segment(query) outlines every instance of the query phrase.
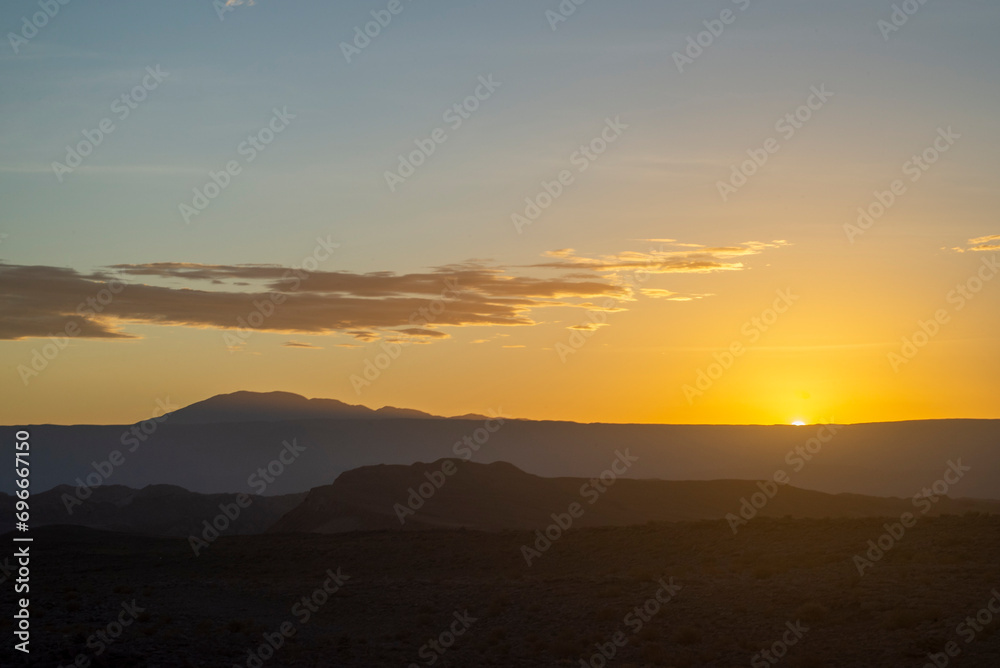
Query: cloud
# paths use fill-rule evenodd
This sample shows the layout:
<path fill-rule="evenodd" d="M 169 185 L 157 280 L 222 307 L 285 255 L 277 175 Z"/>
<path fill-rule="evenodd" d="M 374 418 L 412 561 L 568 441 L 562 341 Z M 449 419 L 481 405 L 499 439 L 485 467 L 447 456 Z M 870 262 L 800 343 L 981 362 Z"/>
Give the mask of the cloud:
<path fill-rule="evenodd" d="M 711 296 L 714 296 L 710 293 L 697 293 L 685 294 L 663 289 L 643 288 L 638 291 L 642 296 L 658 299 L 665 299 L 671 301 L 691 301 Z"/>
<path fill-rule="evenodd" d="M 418 328 L 409 328 L 407 329 L 398 330 L 399 332 L 407 334 L 413 337 L 442 338 L 449 338 L 449 334 L 433 330 Z"/>
<path fill-rule="evenodd" d="M 673 291 L 661 289 L 644 288 L 639 291 L 643 296 L 664 299 L 670 299 L 680 294 Z"/>
<path fill-rule="evenodd" d="M 502 268 L 472 262 L 456 265 L 447 265 L 426 273 L 396 274 L 392 272 L 377 272 L 361 274 L 348 272 L 316 272 L 300 277 L 293 269 L 271 265 L 207 265 L 184 263 L 160 263 L 137 265 L 115 265 L 111 267 L 124 275 L 192 280 L 227 283 L 237 279 L 260 282 L 260 287 L 279 292 L 291 291 L 362 298 L 391 298 L 441 296 L 450 291 L 445 279 L 456 285 L 459 293 L 477 294 L 494 299 L 511 298 L 510 305 L 517 306 L 517 299 L 556 299 L 570 297 L 583 297 L 613 294 L 618 289 L 593 274 L 587 280 L 510 275 Z"/>
<path fill-rule="evenodd" d="M 322 347 L 307 343 L 295 341 L 287 341 L 282 344 L 283 347 L 310 349 L 322 349 Z"/>
<path fill-rule="evenodd" d="M 952 250 L 959 252 L 971 251 L 976 252 L 1000 251 L 1000 235 L 989 235 L 971 239 L 967 242 L 969 246 L 968 248 L 957 247 Z"/>
<path fill-rule="evenodd" d="M 563 307 L 602 308 L 594 302 L 615 298 L 614 310 L 625 310 L 621 304 L 636 299 L 636 290 L 621 277 L 623 271 L 640 269 L 651 273 L 738 271 L 745 267 L 733 259 L 756 254 L 783 244 L 749 242 L 735 246 L 664 249 L 662 245 L 645 253 L 629 252 L 589 259 L 569 249 L 548 253 L 546 262 L 525 267 L 503 267 L 477 260 L 413 273 L 325 271 L 309 272 L 277 265 L 220 265 L 174 262 L 114 265 L 89 274 L 69 268 L 0 264 L 0 339 L 12 340 L 65 334 L 71 325 L 80 338 L 124 339 L 139 338 L 126 330 L 130 324 L 223 329 L 238 329 L 312 335 L 339 334 L 365 343 L 389 337 L 416 343 L 449 338 L 442 328 L 476 326 L 529 326 L 537 324 L 532 314 L 539 308 Z M 659 298 L 682 298 L 671 291 L 645 288 L 637 294 Z M 306 347 L 289 340 L 287 347 Z"/>
<path fill-rule="evenodd" d="M 735 259 L 759 254 L 763 251 L 789 245 L 784 239 L 771 242 L 746 242 L 731 246 L 704 246 L 696 244 L 682 244 L 666 239 L 649 239 L 644 242 L 654 244 L 645 252 L 629 251 L 591 258 L 579 255 L 572 249 L 563 249 L 544 253 L 551 261 L 529 266 L 541 268 L 570 269 L 588 269 L 595 272 L 617 274 L 628 272 L 642 272 L 652 274 L 683 273 L 702 273 L 743 270 L 745 264 Z"/>
<path fill-rule="evenodd" d="M 377 341 L 380 337 L 375 331 L 350 330 L 343 333 L 356 339 L 367 343 L 368 342 Z"/>
<path fill-rule="evenodd" d="M 120 265 L 113 267 L 124 282 L 103 271 L 88 275 L 66 268 L 0 264 L 0 340 L 59 335 L 71 321 L 81 328 L 79 336 L 87 338 L 125 338 L 132 336 L 119 330 L 127 323 L 233 329 L 240 327 L 273 332 L 319 334 L 342 333 L 362 341 L 373 341 L 389 330 L 422 338 L 443 338 L 448 335 L 427 327 L 532 325 L 531 310 L 543 306 L 574 305 L 574 301 L 619 293 L 622 289 L 598 279 L 588 281 L 511 275 L 498 268 L 467 265 L 447 267 L 420 274 L 321 272 L 305 275 L 284 267 L 203 265 L 169 263 L 150 265 Z M 138 277 L 183 285 L 156 285 L 132 280 Z"/>

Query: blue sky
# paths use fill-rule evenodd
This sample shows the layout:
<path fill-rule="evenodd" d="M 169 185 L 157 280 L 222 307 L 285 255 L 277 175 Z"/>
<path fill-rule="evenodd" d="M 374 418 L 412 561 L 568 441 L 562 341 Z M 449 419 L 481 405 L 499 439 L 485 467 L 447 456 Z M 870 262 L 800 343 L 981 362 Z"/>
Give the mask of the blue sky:
<path fill-rule="evenodd" d="M 967 171 L 987 166 L 996 138 L 997 85 L 995 22 L 999 9 L 986 3 L 930 3 L 885 43 L 875 23 L 889 14 L 889 3 L 754 3 L 742 14 L 734 3 L 587 2 L 553 33 L 543 13 L 552 3 L 404 3 L 404 11 L 349 65 L 338 46 L 386 2 L 258 4 L 233 8 L 221 22 L 209 2 L 172 3 L 114 2 L 97 7 L 73 0 L 15 56 L 8 50 L 2 57 L 2 191 L 8 248 L 22 261 L 82 266 L 170 259 L 213 262 L 293 261 L 314 234 L 331 230 L 358 251 L 351 268 L 402 269 L 475 257 L 517 258 L 552 246 L 621 243 L 615 228 L 595 219 L 567 234 L 571 221 L 555 220 L 533 226 L 530 240 L 509 235 L 509 213 L 609 116 L 621 115 L 633 128 L 605 164 L 634 182 L 620 201 L 601 196 L 605 207 L 620 211 L 662 197 L 662 217 L 635 224 L 636 237 L 677 236 L 713 221 L 709 236 L 740 229 L 732 215 L 694 212 L 689 189 L 711 190 L 719 169 L 740 154 L 731 147 L 752 144 L 814 84 L 825 82 L 838 96 L 825 122 L 811 127 L 781 161 L 790 170 L 827 161 L 854 163 L 849 173 L 829 176 L 834 189 L 861 171 L 888 169 L 927 130 L 948 122 L 977 137 Z M 504 85 L 397 196 L 389 197 L 381 174 L 412 141 L 440 125 L 441 111 L 471 92 L 479 75 L 492 73 Z M 292 127 L 188 230 L 175 208 L 205 176 L 233 157 L 239 141 L 265 123 L 276 105 L 298 115 Z M 48 166 L 65 153 L 64 146 L 109 113 L 109 103 L 141 80 L 145 67 L 158 64 L 171 75 L 64 184 L 57 183 Z M 670 54 L 727 6 L 736 9 L 737 22 L 682 76 L 673 65 Z M 655 187 L 655 160 L 686 170 L 685 184 Z M 5 4 L 0 25 L 14 29 L 35 3 Z M 275 238 L 273 220 L 281 218 L 281 238 Z M 581 208 L 589 193 L 573 194 Z"/>

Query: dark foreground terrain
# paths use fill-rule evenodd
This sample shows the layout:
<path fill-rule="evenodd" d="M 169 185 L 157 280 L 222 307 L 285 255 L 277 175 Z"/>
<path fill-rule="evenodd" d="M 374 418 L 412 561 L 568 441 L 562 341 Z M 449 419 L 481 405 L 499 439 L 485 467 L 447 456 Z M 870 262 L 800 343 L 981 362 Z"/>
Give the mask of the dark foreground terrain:
<path fill-rule="evenodd" d="M 724 520 L 571 530 L 527 563 L 521 547 L 537 540 L 530 532 L 485 533 L 457 530 L 310 535 L 298 534 L 222 537 L 196 557 L 185 539 L 139 537 L 75 527 L 35 529 L 31 565 L 31 666 L 527 666 L 925 666 L 935 657 L 939 666 L 1000 666 L 1000 634 L 996 634 L 1000 608 L 1000 518 L 971 514 L 964 516 L 924 517 L 860 577 L 853 558 L 885 532 L 883 519 L 754 519 L 735 536 Z M 3 614 L 0 665 L 22 665 L 23 655 L 12 650 L 12 619 Z M 10 577 L 2 586 L 4 610 L 13 610 Z M 614 657 L 604 661 L 599 648 Z"/>

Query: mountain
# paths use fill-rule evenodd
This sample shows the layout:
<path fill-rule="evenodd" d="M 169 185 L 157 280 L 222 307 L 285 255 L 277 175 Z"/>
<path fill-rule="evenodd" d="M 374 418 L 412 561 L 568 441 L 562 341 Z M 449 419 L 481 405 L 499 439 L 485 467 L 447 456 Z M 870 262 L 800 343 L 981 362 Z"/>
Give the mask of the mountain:
<path fill-rule="evenodd" d="M 232 393 L 214 396 L 168 414 L 170 421 L 176 424 L 206 424 L 211 423 L 281 421 L 307 419 L 394 419 L 399 418 L 422 419 L 433 419 L 437 417 L 417 410 L 388 407 L 373 409 L 360 405 L 353 405 L 332 399 L 308 399 L 297 394 L 286 392 L 270 392 L 264 393 L 240 391 Z"/>
<path fill-rule="evenodd" d="M 230 517 L 221 535 L 246 535 L 267 533 L 340 533 L 353 531 L 412 530 L 459 528 L 487 531 L 546 528 L 558 514 L 565 524 L 573 503 L 579 504 L 572 522 L 573 527 L 629 526 L 653 522 L 721 519 L 751 510 L 742 500 L 771 498 L 756 513 L 764 517 L 822 518 L 897 517 L 907 511 L 918 514 L 911 500 L 848 494 L 830 494 L 744 480 L 676 481 L 599 478 L 546 478 L 532 475 L 504 462 L 481 464 L 446 458 L 431 463 L 368 466 L 342 473 L 334 482 L 300 494 L 240 498 L 235 494 L 198 494 L 173 485 L 151 485 L 138 490 L 121 485 L 100 485 L 84 498 L 75 495 L 75 488 L 65 485 L 31 496 L 31 527 L 70 525 L 110 531 L 159 536 L 202 535 L 205 525 L 228 510 Z M 1000 502 L 944 498 L 931 505 L 930 515 L 978 512 L 1000 515 Z M 0 533 L 13 529 L 15 498 L 5 494 L 0 495 Z"/>
<path fill-rule="evenodd" d="M 275 496 L 249 496 L 249 503 L 235 494 L 198 494 L 173 485 L 151 485 L 139 490 L 119 485 L 98 486 L 85 498 L 77 497 L 74 486 L 63 485 L 31 496 L 31 528 L 50 525 L 73 525 L 105 530 L 163 536 L 185 536 L 202 533 L 204 519 L 210 521 L 222 512 L 219 504 L 224 504 L 235 516 L 234 503 L 240 512 L 220 534 L 225 535 L 259 534 L 302 501 L 306 494 Z M 0 499 L 0 532 L 13 529 L 15 497 L 3 494 Z"/>
<path fill-rule="evenodd" d="M 590 477 L 607 468 L 619 449 L 627 449 L 639 459 L 624 477 L 669 480 L 769 479 L 779 471 L 787 475 L 794 487 L 819 491 L 908 498 L 940 480 L 953 462 L 968 468 L 948 495 L 988 499 L 1000 497 L 1000 420 L 938 420 L 822 426 L 586 424 L 484 417 L 438 418 L 419 412 L 412 418 L 405 409 L 382 408 L 377 411 L 332 400 L 308 399 L 292 394 L 239 392 L 212 398 L 175 411 L 162 418 L 129 425 L 27 425 L 31 435 L 32 490 L 45 490 L 63 484 L 77 486 L 86 481 L 137 488 L 166 483 L 204 494 L 249 492 L 248 478 L 265 466 L 281 470 L 260 494 L 295 494 L 328 484 L 346 471 L 376 464 L 409 464 L 463 456 L 480 463 L 504 461 L 534 475 Z M 13 460 L 15 434 L 22 426 L 0 426 L 0 456 Z M 13 467 L 0 468 L 0 492 L 14 492 Z M 291 446 L 298 454 L 285 464 L 275 460 Z"/>
<path fill-rule="evenodd" d="M 269 529 L 271 533 L 335 533 L 372 530 L 412 530 L 462 527 L 475 530 L 540 529 L 554 523 L 558 514 L 564 526 L 571 520 L 573 527 L 620 526 L 643 524 L 653 521 L 682 521 L 726 518 L 727 514 L 740 515 L 744 499 L 765 502 L 760 510 L 747 505 L 747 516 L 810 518 L 898 517 L 905 512 L 921 514 L 910 499 L 882 498 L 850 494 L 833 495 L 786 486 L 742 480 L 676 481 L 619 479 L 546 478 L 530 475 L 507 463 L 478 464 L 454 460 L 441 460 L 428 464 L 365 467 L 341 474 L 333 484 L 312 489 L 304 501 Z M 957 500 L 941 497 L 934 505 L 927 501 L 928 515 L 982 512 L 1000 515 L 1000 502 Z M 569 513 L 572 502 L 579 505 L 572 520 Z"/>

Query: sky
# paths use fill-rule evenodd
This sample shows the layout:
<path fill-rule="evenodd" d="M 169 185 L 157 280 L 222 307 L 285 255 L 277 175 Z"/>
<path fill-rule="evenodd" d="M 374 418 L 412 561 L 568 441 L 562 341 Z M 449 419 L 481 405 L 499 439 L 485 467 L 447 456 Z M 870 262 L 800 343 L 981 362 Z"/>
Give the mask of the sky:
<path fill-rule="evenodd" d="M 393 2 L 125 2 L 52 4 L 18 0 L 0 12 L 0 358 L 0 423 L 133 423 L 166 403 L 181 406 L 224 392 L 282 390 L 376 407 L 392 405 L 451 415 L 494 410 L 513 417 L 591 422 L 710 423 L 870 422 L 929 418 L 1000 418 L 1000 230 L 996 162 L 1000 146 L 999 4 L 988 2 L 623 1 Z"/>

